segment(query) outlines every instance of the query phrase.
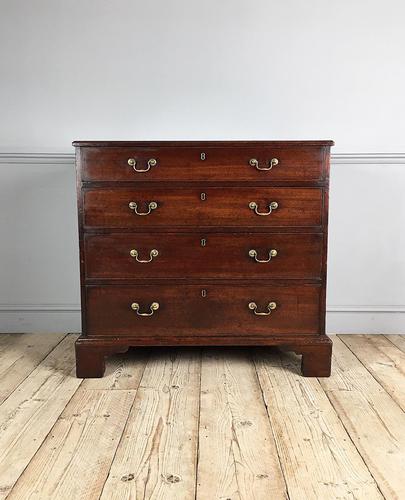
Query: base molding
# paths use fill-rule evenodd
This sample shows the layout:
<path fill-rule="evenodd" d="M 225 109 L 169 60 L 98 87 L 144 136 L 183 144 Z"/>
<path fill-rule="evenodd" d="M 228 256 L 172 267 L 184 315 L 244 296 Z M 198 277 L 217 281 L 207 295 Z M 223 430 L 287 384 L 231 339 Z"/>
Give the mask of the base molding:
<path fill-rule="evenodd" d="M 76 373 L 78 378 L 100 378 L 104 375 L 105 367 L 105 359 L 112 354 L 125 352 L 131 347 L 160 346 L 194 346 L 278 346 L 302 355 L 301 369 L 303 376 L 312 377 L 329 377 L 331 372 L 332 340 L 325 335 L 305 335 L 298 336 L 294 335 L 272 336 L 250 336 L 242 337 L 234 336 L 228 333 L 227 335 L 205 336 L 188 336 L 170 337 L 162 336 L 110 337 L 80 336 L 75 343 L 76 355 Z"/>

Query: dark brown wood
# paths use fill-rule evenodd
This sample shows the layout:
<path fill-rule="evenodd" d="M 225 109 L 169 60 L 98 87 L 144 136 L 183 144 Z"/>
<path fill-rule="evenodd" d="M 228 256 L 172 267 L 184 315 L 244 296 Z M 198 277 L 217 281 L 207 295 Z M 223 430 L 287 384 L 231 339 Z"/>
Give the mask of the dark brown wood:
<path fill-rule="evenodd" d="M 158 345 L 280 345 L 301 353 L 303 374 L 309 376 L 327 376 L 330 370 L 331 344 L 325 333 L 327 226 L 330 141 L 119 142 L 81 141 L 75 143 L 76 153 L 82 305 L 82 335 L 77 343 L 77 374 L 82 377 L 100 377 L 104 371 L 105 357 L 114 352 L 124 352 L 129 346 Z M 129 201 L 137 201 L 139 211 L 145 211 L 149 202 L 156 201 L 159 207 L 148 216 L 138 216 L 128 207 Z M 278 254 L 269 263 L 255 263 L 248 254 L 251 248 L 258 250 L 257 258 L 267 258 L 269 249 L 276 248 Z M 259 211 L 266 212 L 271 201 L 278 201 L 279 207 L 267 216 L 256 215 L 247 205 L 252 201 L 257 202 Z M 278 304 L 269 316 L 256 316 L 247 304 L 253 301 L 257 303 L 257 311 L 263 312 L 271 300 Z M 130 304 L 138 301 L 141 312 L 150 312 L 149 306 L 154 300 L 160 306 L 151 317 L 138 316 Z M 139 263 L 128 253 L 134 248 L 138 250 L 140 259 L 148 259 L 150 250 L 156 248 L 160 254 L 149 263 Z M 146 168 L 148 159 L 155 158 L 158 163 L 146 172 L 136 172 L 128 163 L 128 158 L 134 158 L 139 169 Z M 256 158 L 263 169 L 273 157 L 280 162 L 265 172 L 249 164 L 250 158 Z"/>
<path fill-rule="evenodd" d="M 290 147 L 305 147 L 312 146 L 329 148 L 334 145 L 334 141 L 330 140 L 286 140 L 282 141 L 278 140 L 271 141 L 267 140 L 250 140 L 246 141 L 240 140 L 224 140 L 202 141 L 174 141 L 170 140 L 162 141 L 118 141 L 76 140 L 71 144 L 76 147 L 114 148 L 118 147 L 139 148 L 172 147 L 172 148 L 195 147 L 221 147 L 225 148 L 246 147 L 252 147 L 256 148 L 265 147 L 273 147 L 277 148 Z"/>
<path fill-rule="evenodd" d="M 304 376 L 311 377 L 329 377 L 331 373 L 332 347 L 332 340 L 323 335 L 323 342 L 319 342 L 315 344 L 308 344 L 308 343 L 289 345 L 284 346 L 287 350 L 291 350 L 298 354 L 302 354 L 301 369 Z"/>
<path fill-rule="evenodd" d="M 154 146 L 133 148 L 129 147 L 91 147 L 82 149 L 82 172 L 83 180 L 90 181 L 221 181 L 231 178 L 240 181 L 284 180 L 303 181 L 317 181 L 323 179 L 323 150 L 315 146 L 293 146 L 285 147 L 264 145 L 266 146 L 237 146 L 230 148 L 208 146 L 175 148 Z M 278 164 L 267 170 L 259 169 L 268 169 L 272 158 L 277 158 Z M 157 161 L 156 166 L 148 167 L 148 162 L 151 158 Z M 251 159 L 258 160 L 258 168 L 249 164 Z M 135 168 L 127 163 L 130 158 L 136 161 Z"/>
<path fill-rule="evenodd" d="M 291 286 L 277 286 L 260 284 L 247 286 L 242 282 L 232 286 L 203 284 L 178 286 L 164 285 L 136 285 L 114 287 L 92 286 L 87 288 L 87 334 L 101 336 L 114 334 L 119 336 L 156 335 L 207 335 L 262 335 L 281 334 L 293 331 L 298 334 L 319 334 L 318 325 L 320 287 L 315 285 Z M 258 316 L 247 306 L 252 302 L 257 303 L 257 312 L 268 312 L 267 305 L 274 301 L 278 307 L 267 316 Z M 156 301 L 160 308 L 148 317 L 139 316 L 130 306 L 135 302 L 139 304 L 141 313 L 151 313 L 150 305 Z"/>
<path fill-rule="evenodd" d="M 144 230 L 151 227 L 167 228 L 172 225 L 183 226 L 212 226 L 218 227 L 253 226 L 257 227 L 280 226 L 316 226 L 322 223 L 322 190 L 318 188 L 215 188 L 202 186 L 194 189 L 184 188 L 156 187 L 135 189 L 89 189 L 84 191 L 84 227 L 140 228 Z M 257 215 L 249 206 L 250 202 L 256 202 L 258 206 L 257 211 L 261 213 L 268 213 L 270 202 L 277 202 L 279 206 L 268 215 Z M 128 207 L 131 202 L 137 203 L 139 213 L 149 212 L 149 203 L 156 202 L 158 206 L 147 215 L 138 215 Z"/>
<path fill-rule="evenodd" d="M 75 342 L 76 364 L 76 376 L 79 378 L 99 378 L 103 376 L 105 369 L 105 358 L 110 355 L 118 353 L 123 353 L 127 351 L 129 347 L 126 345 L 112 344 L 108 345 L 92 345 L 86 342 L 83 337 L 81 337 Z"/>
<path fill-rule="evenodd" d="M 257 278 L 280 279 L 321 279 L 321 258 L 323 234 L 227 233 L 200 234 L 186 233 L 128 233 L 124 234 L 98 235 L 90 234 L 85 235 L 86 268 L 86 278 L 92 280 L 118 279 L 129 280 L 140 278 L 213 278 L 242 279 Z M 257 259 L 268 260 L 270 250 L 276 250 L 277 254 L 265 263 L 259 263 L 248 254 L 252 249 L 257 251 Z M 130 255 L 131 250 L 138 250 L 138 260 L 148 260 L 152 258 L 151 262 L 141 263 Z M 157 257 L 151 257 L 151 250 L 158 250 Z"/>

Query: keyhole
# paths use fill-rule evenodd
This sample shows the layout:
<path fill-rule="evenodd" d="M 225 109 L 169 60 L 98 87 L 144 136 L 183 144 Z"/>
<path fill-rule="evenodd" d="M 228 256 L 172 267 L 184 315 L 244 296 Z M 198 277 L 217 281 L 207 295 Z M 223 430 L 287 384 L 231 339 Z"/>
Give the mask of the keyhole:
<path fill-rule="evenodd" d="M 202 297 L 206 297 L 207 296 L 207 292 L 206 289 L 202 289 L 201 291 L 201 295 Z"/>
<path fill-rule="evenodd" d="M 206 199 L 206 193 L 202 192 L 200 195 L 200 199 L 203 201 L 207 200 Z"/>
<path fill-rule="evenodd" d="M 201 152 L 200 157 L 200 159 L 204 161 L 206 159 L 206 155 L 205 152 Z"/>
<path fill-rule="evenodd" d="M 201 246 L 204 247 L 206 246 L 206 240 L 207 239 L 203 238 L 201 240 Z"/>

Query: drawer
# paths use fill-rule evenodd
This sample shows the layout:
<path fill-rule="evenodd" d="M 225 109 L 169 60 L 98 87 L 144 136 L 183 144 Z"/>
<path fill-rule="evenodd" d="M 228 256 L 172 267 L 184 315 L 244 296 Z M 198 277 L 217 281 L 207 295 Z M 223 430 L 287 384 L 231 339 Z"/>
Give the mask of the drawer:
<path fill-rule="evenodd" d="M 86 291 L 87 297 L 87 335 L 100 336 L 160 336 L 173 335 L 177 337 L 193 335 L 197 336 L 224 335 L 259 335 L 268 336 L 272 334 L 319 334 L 319 325 L 318 318 L 321 287 L 315 285 L 289 286 L 246 285 L 241 283 L 237 285 L 185 285 L 173 286 L 159 285 L 88 287 Z M 150 310 L 153 302 L 159 305 L 158 310 Z M 268 308 L 272 303 L 277 304 L 275 309 Z M 254 313 L 265 313 L 269 315 L 258 315 Z M 142 316 L 138 314 L 150 314 L 150 316 Z"/>
<path fill-rule="evenodd" d="M 286 226 L 320 226 L 322 218 L 322 190 L 318 188 L 271 188 L 267 187 L 235 188 L 159 188 L 138 188 L 92 189 L 84 190 L 84 227 L 103 227 L 128 229 L 175 226 L 224 227 L 246 226 L 263 227 Z"/>
<path fill-rule="evenodd" d="M 93 147 L 81 147 L 82 180 L 87 181 L 196 181 L 200 180 L 211 181 L 230 180 L 253 181 L 322 181 L 325 153 L 325 148 L 320 146 L 296 146 L 282 147 L 263 145 L 253 146 L 219 147 L 108 147 L 103 148 Z"/>
<path fill-rule="evenodd" d="M 255 233 L 245 234 L 237 233 L 225 234 L 211 233 L 207 235 L 203 233 L 155 233 L 149 234 L 143 233 L 127 234 L 96 235 L 86 234 L 85 239 L 86 263 L 86 278 L 91 279 L 179 278 L 276 278 L 315 279 L 321 277 L 321 261 L 323 236 L 319 234 L 299 234 Z"/>

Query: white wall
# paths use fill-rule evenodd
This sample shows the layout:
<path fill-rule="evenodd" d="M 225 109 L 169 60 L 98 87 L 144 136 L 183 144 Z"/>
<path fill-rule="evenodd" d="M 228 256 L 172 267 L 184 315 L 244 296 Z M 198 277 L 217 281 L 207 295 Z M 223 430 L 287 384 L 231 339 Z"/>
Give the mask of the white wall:
<path fill-rule="evenodd" d="M 70 145 L 72 139 L 335 139 L 336 145 L 332 169 L 328 317 L 329 331 L 405 331 L 405 276 L 404 237 L 399 230 L 404 224 L 405 202 L 402 195 L 405 187 L 405 60 L 404 2 L 368 0 L 329 2 L 321 0 L 226 0 L 218 1 L 108 0 L 0 0 L 0 331 L 80 329 L 74 173 Z"/>

